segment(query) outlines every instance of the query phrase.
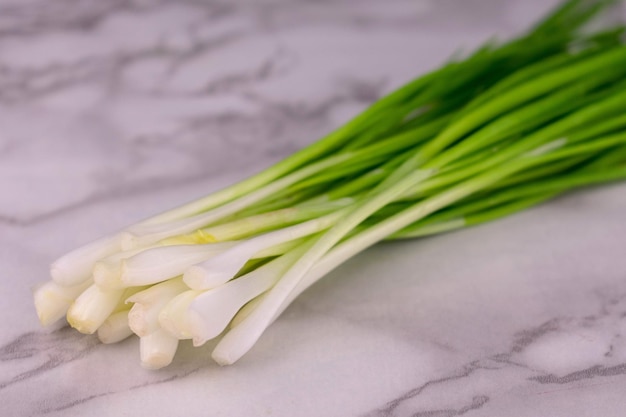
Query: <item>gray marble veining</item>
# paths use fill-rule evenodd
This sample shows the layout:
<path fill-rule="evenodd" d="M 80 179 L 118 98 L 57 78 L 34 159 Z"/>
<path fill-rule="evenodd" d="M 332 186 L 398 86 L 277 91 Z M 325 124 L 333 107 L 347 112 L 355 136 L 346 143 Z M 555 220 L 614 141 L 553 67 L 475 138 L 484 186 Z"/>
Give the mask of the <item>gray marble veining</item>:
<path fill-rule="evenodd" d="M 310 289 L 272 326 L 249 355 L 234 366 L 221 368 L 209 361 L 210 347 L 196 348 L 184 343 L 171 367 L 154 373 L 139 368 L 136 339 L 107 346 L 67 328 L 40 329 L 32 307 L 29 287 L 47 278 L 49 262 L 65 251 L 146 216 L 207 193 L 262 168 L 319 137 L 392 88 L 444 61 L 462 45 L 469 49 L 495 33 L 505 37 L 520 30 L 549 7 L 543 0 L 337 1 L 240 0 L 227 2 L 187 0 L 37 1 L 0 0 L 0 306 L 0 401 L 3 416 L 168 415 L 283 416 L 623 416 L 626 409 L 626 191 L 620 184 L 573 194 L 500 222 L 431 239 L 381 245 L 356 258 Z"/>

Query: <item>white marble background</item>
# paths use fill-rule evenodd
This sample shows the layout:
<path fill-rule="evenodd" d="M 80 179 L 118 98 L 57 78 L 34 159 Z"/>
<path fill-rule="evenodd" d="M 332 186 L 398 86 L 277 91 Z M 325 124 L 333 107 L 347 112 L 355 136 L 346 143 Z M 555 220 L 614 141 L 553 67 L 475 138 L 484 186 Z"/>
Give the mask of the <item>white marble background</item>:
<path fill-rule="evenodd" d="M 63 252 L 131 222 L 206 193 L 257 170 L 320 136 L 384 93 L 445 60 L 461 46 L 472 47 L 495 33 L 505 37 L 518 31 L 556 2 L 540 0 L 344 0 L 322 1 L 270 0 L 203 1 L 127 0 L 0 0 L 0 312 L 0 407 L 2 416 L 148 415 L 227 416 L 624 416 L 626 407 L 626 184 L 614 185 L 574 194 L 496 223 L 427 240 L 382 245 L 353 260 L 307 292 L 277 321 L 249 354 L 235 366 L 220 368 L 208 359 L 209 348 L 183 346 L 171 367 L 154 373 L 139 368 L 137 340 L 106 347 L 69 329 L 40 330 L 31 302 L 30 286 L 47 279 L 47 264 Z"/>

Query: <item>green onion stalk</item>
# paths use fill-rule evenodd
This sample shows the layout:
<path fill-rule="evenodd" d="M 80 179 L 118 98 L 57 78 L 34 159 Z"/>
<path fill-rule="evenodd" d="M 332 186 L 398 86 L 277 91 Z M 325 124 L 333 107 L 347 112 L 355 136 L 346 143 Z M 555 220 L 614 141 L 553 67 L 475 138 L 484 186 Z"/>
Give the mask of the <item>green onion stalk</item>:
<path fill-rule="evenodd" d="M 36 309 L 43 326 L 64 318 L 81 333 L 96 333 L 103 343 L 114 343 L 134 334 L 140 338 L 141 365 L 152 370 L 170 364 L 180 340 L 190 339 L 196 347 L 220 337 L 211 356 L 220 364 L 233 364 L 252 348 L 265 330 L 299 294 L 352 256 L 383 240 L 416 238 L 452 231 L 491 221 L 538 204 L 571 190 L 626 178 L 626 49 L 623 24 L 588 31 L 588 23 L 615 0 L 568 0 L 523 35 L 504 43 L 490 41 L 468 56 L 451 60 L 440 68 L 410 82 L 375 103 L 334 132 L 254 176 L 202 198 L 133 225 L 77 249 L 56 260 L 51 267 L 52 279 L 34 290 Z"/>

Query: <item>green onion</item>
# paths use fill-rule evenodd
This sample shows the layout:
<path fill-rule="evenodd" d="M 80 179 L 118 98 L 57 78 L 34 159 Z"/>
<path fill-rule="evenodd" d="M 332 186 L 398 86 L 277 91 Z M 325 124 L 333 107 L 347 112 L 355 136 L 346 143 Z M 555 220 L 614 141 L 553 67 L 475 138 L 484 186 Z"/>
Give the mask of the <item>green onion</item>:
<path fill-rule="evenodd" d="M 171 363 L 180 340 L 191 339 L 196 347 L 221 336 L 211 356 L 220 364 L 232 364 L 252 348 L 265 330 L 300 293 L 351 257 L 382 240 L 416 238 L 456 230 L 501 218 L 545 201 L 573 189 L 626 178 L 626 50 L 623 25 L 591 32 L 584 26 L 613 0 L 568 0 L 523 36 L 503 44 L 491 41 L 466 58 L 454 59 L 439 69 L 414 80 L 375 103 L 339 129 L 253 177 L 198 200 L 143 221 L 70 252 L 51 264 L 52 280 L 34 290 L 35 305 L 42 324 L 47 325 L 66 315 L 68 322 L 80 332 L 97 333 L 102 343 L 113 343 L 134 334 L 139 335 L 141 365 L 152 370 Z"/>

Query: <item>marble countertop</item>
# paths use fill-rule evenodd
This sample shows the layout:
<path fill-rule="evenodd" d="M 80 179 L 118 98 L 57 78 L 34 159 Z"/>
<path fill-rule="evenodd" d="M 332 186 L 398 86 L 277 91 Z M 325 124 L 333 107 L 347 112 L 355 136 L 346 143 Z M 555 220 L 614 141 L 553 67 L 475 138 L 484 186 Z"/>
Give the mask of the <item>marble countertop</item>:
<path fill-rule="evenodd" d="M 495 33 L 505 37 L 518 31 L 556 2 L 540 0 L 408 0 L 262 1 L 64 0 L 46 1 L 0 0 L 0 311 L 0 402 L 3 416 L 320 416 L 624 416 L 626 403 L 626 183 L 571 194 L 513 217 L 461 232 L 411 242 L 382 244 L 353 259 L 302 295 L 266 333 L 252 351 L 234 366 L 220 367 L 209 360 L 210 349 L 183 344 L 172 366 L 156 372 L 139 367 L 137 339 L 107 346 L 67 328 L 41 330 L 31 304 L 31 286 L 48 278 L 48 264 L 65 251 L 154 213 L 202 195 L 256 171 L 312 141 L 349 118 L 368 103 L 417 74 L 437 66 L 461 46 L 472 47 Z"/>

